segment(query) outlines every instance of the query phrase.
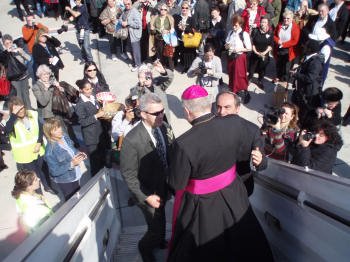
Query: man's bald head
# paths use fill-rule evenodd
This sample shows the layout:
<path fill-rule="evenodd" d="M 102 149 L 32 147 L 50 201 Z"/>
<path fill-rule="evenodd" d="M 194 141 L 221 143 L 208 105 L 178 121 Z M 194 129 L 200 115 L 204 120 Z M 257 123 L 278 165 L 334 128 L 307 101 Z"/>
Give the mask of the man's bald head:
<path fill-rule="evenodd" d="M 217 95 L 216 102 L 217 109 L 217 113 L 219 116 L 223 116 L 235 114 L 238 114 L 240 107 L 240 98 L 234 93 L 230 91 L 223 91 Z"/>

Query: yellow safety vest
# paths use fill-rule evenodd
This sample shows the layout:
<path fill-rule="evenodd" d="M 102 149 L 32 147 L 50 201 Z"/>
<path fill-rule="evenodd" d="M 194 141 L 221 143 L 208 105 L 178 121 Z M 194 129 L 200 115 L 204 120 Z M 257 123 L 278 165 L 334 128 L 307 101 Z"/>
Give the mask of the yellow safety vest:
<path fill-rule="evenodd" d="M 9 137 L 12 149 L 13 156 L 16 163 L 30 163 L 38 158 L 38 155 L 43 156 L 45 152 L 43 145 L 41 147 L 38 153 L 34 153 L 34 149 L 38 139 L 39 133 L 38 117 L 38 113 L 32 110 L 28 110 L 28 117 L 31 126 L 30 131 L 26 129 L 22 121 L 17 120 L 14 126 L 14 133 L 11 133 Z"/>
<path fill-rule="evenodd" d="M 47 218 L 53 214 L 51 209 L 46 202 L 40 195 L 36 194 L 32 195 L 28 193 L 24 192 L 20 194 L 19 199 L 16 199 L 16 205 L 17 209 L 21 216 L 21 220 L 28 230 L 31 231 L 44 222 Z"/>

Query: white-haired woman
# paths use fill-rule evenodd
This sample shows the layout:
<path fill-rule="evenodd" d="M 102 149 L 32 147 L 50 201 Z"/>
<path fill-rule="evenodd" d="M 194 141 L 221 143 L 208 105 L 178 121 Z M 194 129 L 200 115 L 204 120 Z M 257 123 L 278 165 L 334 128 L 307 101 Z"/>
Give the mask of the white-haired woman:
<path fill-rule="evenodd" d="M 54 85 L 59 86 L 52 73 L 51 69 L 46 65 L 40 65 L 36 71 L 36 75 L 38 79 L 34 85 L 32 90 L 35 97 L 36 97 L 39 117 L 43 119 L 46 119 L 54 117 L 54 113 L 52 111 L 52 98 L 54 89 Z"/>

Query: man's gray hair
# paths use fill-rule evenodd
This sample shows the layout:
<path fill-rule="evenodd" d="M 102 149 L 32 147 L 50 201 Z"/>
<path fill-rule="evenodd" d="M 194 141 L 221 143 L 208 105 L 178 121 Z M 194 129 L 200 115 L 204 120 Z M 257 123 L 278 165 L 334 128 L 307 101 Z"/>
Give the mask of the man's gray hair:
<path fill-rule="evenodd" d="M 231 91 L 227 89 L 222 89 L 224 90 L 220 91 L 216 97 L 216 103 L 217 103 L 220 96 L 226 94 L 232 95 L 234 98 L 234 104 L 235 108 L 236 108 L 240 107 L 241 103 L 241 99 L 238 95 Z"/>
<path fill-rule="evenodd" d="M 36 75 L 39 79 L 44 73 L 48 73 L 50 74 L 52 73 L 51 69 L 46 65 L 42 64 L 44 65 L 40 65 L 37 69 Z"/>
<path fill-rule="evenodd" d="M 2 37 L 2 41 L 5 42 L 7 40 L 13 41 L 13 40 L 12 36 L 8 34 L 4 34 Z"/>
<path fill-rule="evenodd" d="M 152 75 L 152 70 L 153 66 L 150 64 L 143 64 L 139 67 L 138 72 L 138 76 L 140 76 L 142 74 L 148 74 Z"/>
<path fill-rule="evenodd" d="M 149 93 L 145 94 L 140 97 L 139 104 L 140 111 L 147 112 L 150 104 L 158 104 L 162 103 L 162 101 L 158 95 L 154 93 Z"/>
<path fill-rule="evenodd" d="M 211 97 L 209 94 L 208 96 L 189 100 L 182 100 L 182 102 L 183 106 L 187 108 L 191 113 L 203 113 L 211 109 Z"/>

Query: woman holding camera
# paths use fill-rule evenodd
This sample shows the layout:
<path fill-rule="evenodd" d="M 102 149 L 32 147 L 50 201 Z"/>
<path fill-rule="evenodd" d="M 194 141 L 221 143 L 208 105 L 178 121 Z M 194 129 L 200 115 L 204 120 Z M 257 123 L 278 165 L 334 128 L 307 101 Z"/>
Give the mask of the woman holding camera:
<path fill-rule="evenodd" d="M 292 163 L 300 166 L 307 167 L 320 171 L 327 173 L 332 174 L 332 169 L 334 165 L 337 158 L 337 152 L 342 148 L 343 142 L 341 137 L 337 130 L 336 126 L 332 124 L 329 120 L 324 119 L 320 119 L 315 121 L 308 131 L 304 130 L 300 134 L 298 143 L 295 148 L 293 152 L 293 158 Z"/>
<path fill-rule="evenodd" d="M 52 71 L 57 81 L 59 81 L 59 69 L 63 69 L 64 65 L 56 49 L 58 47 L 62 44 L 60 41 L 54 37 L 49 36 L 45 30 L 46 29 L 39 29 L 35 41 L 33 48 L 33 56 L 34 64 L 33 69 L 36 74 L 36 68 L 43 64 L 47 65 Z"/>
<path fill-rule="evenodd" d="M 267 123 L 267 130 L 263 130 L 263 134 L 265 135 L 265 154 L 271 158 L 288 162 L 289 160 L 289 149 L 292 143 L 296 140 L 299 129 L 298 124 L 298 108 L 296 105 L 286 102 L 285 101 L 278 112 L 279 114 L 277 118 L 277 122 L 275 124 L 271 124 Z"/>
<path fill-rule="evenodd" d="M 84 79 L 90 82 L 91 85 L 93 89 L 93 94 L 95 95 L 101 92 L 108 92 L 110 91 L 109 86 L 106 81 L 104 75 L 99 71 L 95 62 L 91 61 L 85 63 L 84 70 Z"/>
<path fill-rule="evenodd" d="M 82 175 L 80 165 L 87 157 L 85 153 L 77 151 L 69 137 L 64 134 L 60 119 L 56 118 L 51 118 L 46 121 L 43 127 L 43 130 L 48 142 L 46 148 L 45 157 L 50 171 L 51 179 L 56 183 L 63 193 L 65 200 L 68 200 L 74 193 L 80 189 L 80 185 L 79 181 Z"/>
<path fill-rule="evenodd" d="M 197 57 L 193 62 L 191 66 L 188 71 L 187 76 L 191 78 L 192 77 L 197 77 L 196 83 L 200 85 L 206 89 L 211 97 L 211 101 L 214 102 L 217 95 L 219 91 L 218 85 L 219 87 L 219 80 L 222 75 L 222 67 L 220 58 L 214 55 L 215 51 L 214 47 L 211 43 L 207 43 L 204 47 L 204 57 Z"/>
<path fill-rule="evenodd" d="M 54 89 L 52 85 L 57 83 L 57 86 L 59 86 L 56 80 L 53 80 L 56 82 L 52 83 L 52 81 L 51 76 L 52 72 L 50 68 L 46 65 L 40 65 L 37 70 L 36 74 L 38 78 L 36 82 L 33 86 L 33 93 L 36 98 L 37 102 L 38 110 L 39 117 L 45 120 L 49 118 L 54 117 L 54 113 L 52 111 L 52 98 Z"/>

